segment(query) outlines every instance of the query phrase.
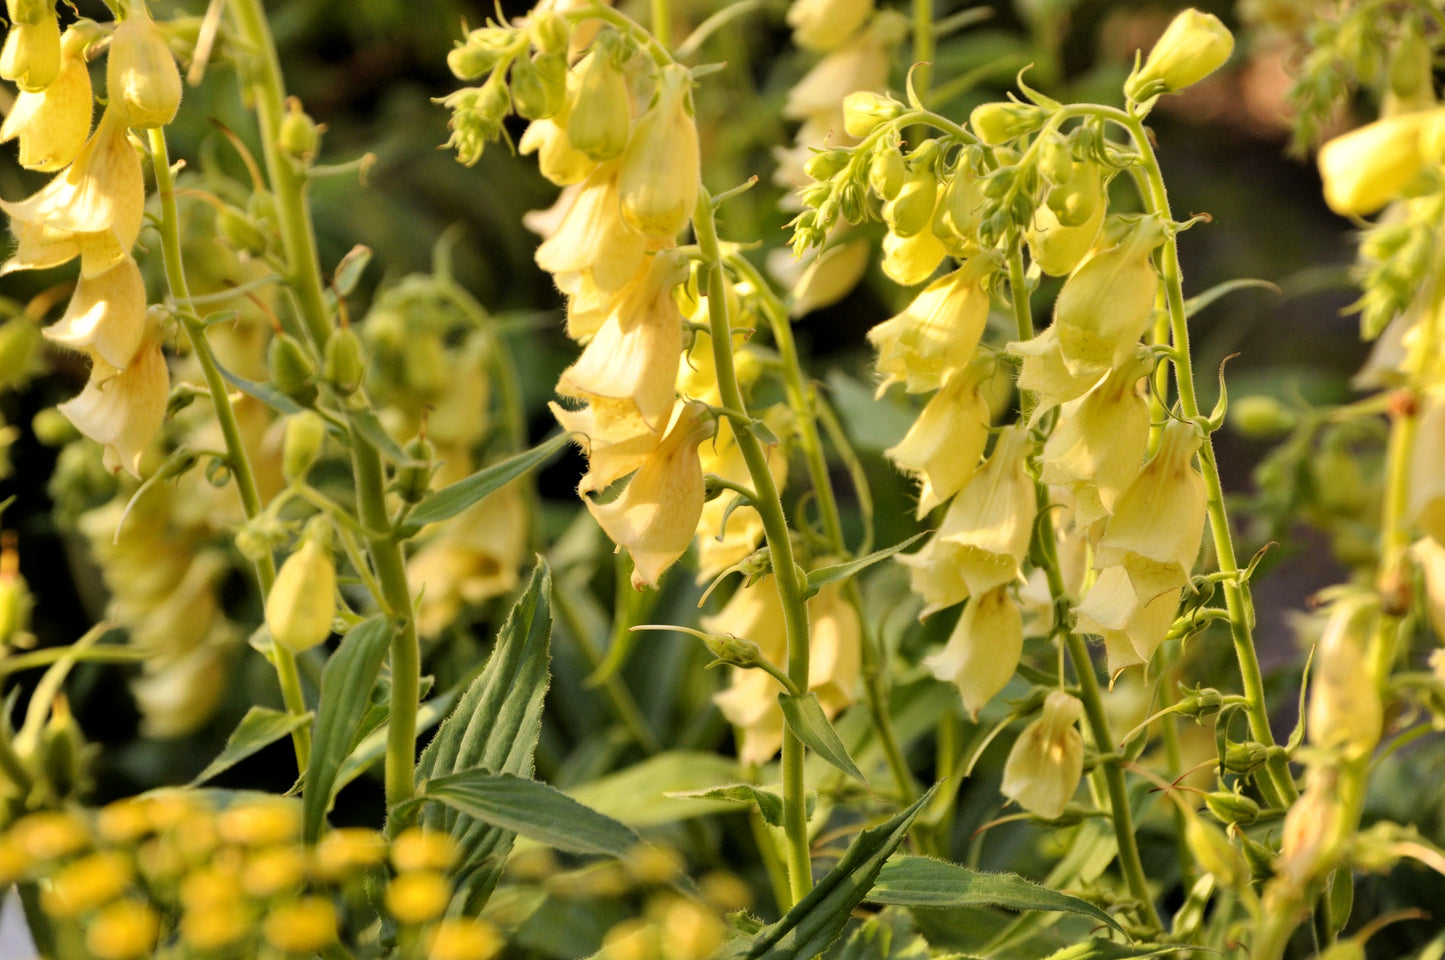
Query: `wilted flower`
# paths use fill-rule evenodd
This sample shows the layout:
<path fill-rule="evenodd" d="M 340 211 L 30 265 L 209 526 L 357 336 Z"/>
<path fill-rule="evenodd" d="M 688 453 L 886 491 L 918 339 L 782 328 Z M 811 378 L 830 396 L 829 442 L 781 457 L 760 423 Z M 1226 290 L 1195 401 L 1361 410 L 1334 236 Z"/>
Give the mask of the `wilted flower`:
<path fill-rule="evenodd" d="M 653 104 L 637 122 L 622 158 L 618 188 L 623 218 L 636 229 L 654 238 L 671 239 L 687 224 L 696 201 L 700 175 L 698 133 L 690 111 L 689 94 L 691 79 L 687 68 L 674 63 L 662 70 L 659 91 Z"/>
<path fill-rule="evenodd" d="M 1047 819 L 1056 819 L 1062 815 L 1078 787 L 1082 774 L 1083 750 L 1082 737 L 1076 726 L 1083 712 L 1083 704 L 1077 699 L 1060 691 L 1053 691 L 1046 699 L 1040 716 L 1029 724 L 1014 743 L 1005 765 L 1001 792 L 1034 815 Z"/>
<path fill-rule="evenodd" d="M 973 718 L 1012 678 L 1022 654 L 1023 628 L 1021 610 L 1005 586 L 1000 586 L 968 600 L 944 648 L 925 658 L 924 664 L 937 679 L 957 684 L 966 710 Z"/>

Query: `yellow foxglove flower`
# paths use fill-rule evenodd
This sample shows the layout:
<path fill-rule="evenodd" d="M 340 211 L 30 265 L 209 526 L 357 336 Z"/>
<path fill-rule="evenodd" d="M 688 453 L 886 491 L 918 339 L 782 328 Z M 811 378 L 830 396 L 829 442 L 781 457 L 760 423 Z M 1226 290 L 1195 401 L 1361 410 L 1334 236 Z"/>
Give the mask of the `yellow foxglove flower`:
<path fill-rule="evenodd" d="M 141 345 L 146 325 L 146 302 L 143 278 L 135 261 L 127 255 L 116 267 L 92 277 L 81 276 L 62 320 L 44 330 L 46 337 L 55 343 L 79 351 L 91 350 L 112 367 L 121 368 L 127 367 Z"/>
<path fill-rule="evenodd" d="M 1441 543 L 1445 543 L 1445 470 L 1440 469 L 1440 452 L 1445 449 L 1445 388 L 1438 388 L 1421 397 L 1416 441 L 1411 456 L 1409 493 L 1407 514 L 1422 531 Z"/>
<path fill-rule="evenodd" d="M 682 315 L 673 296 L 674 288 L 687 277 L 687 263 L 680 253 L 668 249 L 655 254 L 648 268 L 619 294 L 612 309 L 577 361 L 563 372 L 556 389 L 559 394 L 587 399 L 631 400 L 641 418 L 656 430 L 661 430 L 672 412 L 678 357 L 682 350 Z"/>
<path fill-rule="evenodd" d="M 105 463 L 113 473 L 122 469 L 139 478 L 141 457 L 162 425 L 170 389 L 169 374 L 162 351 L 159 331 L 152 330 L 127 367 L 120 370 L 94 354 L 90 378 L 79 396 L 59 405 L 59 410 L 85 435 L 105 447 Z"/>
<path fill-rule="evenodd" d="M 183 94 L 179 71 L 162 32 L 142 6 L 137 8 L 115 29 L 107 56 L 107 95 L 110 108 L 117 111 L 120 120 L 126 127 L 151 128 L 166 126 L 174 119 Z"/>
<path fill-rule="evenodd" d="M 803 121 L 820 115 L 836 119 L 830 123 L 840 136 L 843 132 L 842 101 L 847 94 L 862 90 L 878 91 L 885 87 L 892 48 L 907 34 L 908 24 L 904 16 L 892 11 L 882 11 L 863 29 L 822 59 L 790 90 L 782 112 L 785 118 Z"/>
<path fill-rule="evenodd" d="M 577 75 L 575 99 L 567 120 L 567 133 L 572 146 L 593 160 L 601 162 L 618 157 L 626 147 L 631 126 L 631 100 L 625 75 L 616 61 L 615 43 L 604 43 L 600 41 L 574 68 Z M 613 35 L 605 34 L 603 40 Z"/>
<path fill-rule="evenodd" d="M 704 483 L 696 447 L 713 434 L 714 425 L 703 404 L 690 403 L 681 405 L 666 435 L 642 464 L 617 499 L 603 505 L 587 499 L 587 507 L 604 531 L 618 546 L 628 550 L 634 560 L 633 588 L 656 587 L 659 576 L 685 552 L 693 537 L 703 505 Z"/>
<path fill-rule="evenodd" d="M 941 388 L 929 401 L 902 440 L 884 453 L 900 470 L 920 479 L 920 492 L 917 514 L 920 518 L 958 492 L 976 471 L 987 442 L 991 411 L 981 392 L 982 383 L 992 374 L 988 361 L 976 361 L 948 376 Z"/>
<path fill-rule="evenodd" d="M 851 292 L 865 273 L 872 256 L 871 246 L 866 240 L 854 240 L 828 246 L 822 251 L 810 251 L 801 259 L 795 259 L 789 250 L 774 250 L 769 253 L 767 261 L 769 272 L 791 291 L 790 315 L 796 318 L 837 303 Z"/>
<path fill-rule="evenodd" d="M 1362 216 L 1374 213 L 1399 196 L 1420 171 L 1427 159 L 1422 149 L 1422 136 L 1430 125 L 1438 122 L 1443 112 L 1435 110 L 1399 114 L 1383 118 L 1334 138 L 1321 146 L 1317 160 L 1324 187 L 1324 196 L 1331 209 L 1343 216 Z"/>
<path fill-rule="evenodd" d="M 561 426 L 570 433 L 588 458 L 589 469 L 580 482 L 578 492 L 584 494 L 601 491 L 617 480 L 638 469 L 657 448 L 662 438 L 661 432 L 653 429 L 638 413 L 636 406 L 631 400 L 596 399 L 580 409 L 570 410 L 554 402 L 548 405 Z"/>
<path fill-rule="evenodd" d="M 1177 612 L 1180 598 L 1178 589 L 1170 589 L 1152 598 L 1140 598 L 1125 566 L 1110 566 L 1101 571 L 1078 607 L 1076 627 L 1080 632 L 1099 635 L 1105 643 L 1109 676 L 1114 677 L 1129 667 L 1147 663 L 1166 638 Z"/>
<path fill-rule="evenodd" d="M 1004 585 L 968 600 L 944 648 L 925 658 L 924 664 L 938 679 L 957 684 L 966 710 L 973 718 L 1011 679 L 1021 658 L 1023 639 L 1023 623 L 1019 606 Z"/>
<path fill-rule="evenodd" d="M 54 81 L 60 71 L 62 58 L 60 29 L 54 6 L 49 0 L 7 0 L 10 27 L 0 52 L 0 77 L 16 83 L 23 92 L 38 92 L 44 90 Z"/>
<path fill-rule="evenodd" d="M 884 256 L 882 267 L 885 275 L 902 286 L 913 286 L 928 279 L 949 252 L 931 230 L 926 229 L 907 238 L 901 237 L 891 232 L 887 233 L 882 242 Z"/>
<path fill-rule="evenodd" d="M 1066 693 L 1055 691 L 1048 695 L 1040 717 L 1030 723 L 1015 741 L 1006 762 L 1000 791 L 1032 814 L 1047 819 L 1056 819 L 1062 815 L 1077 789 L 1082 775 L 1083 748 L 1082 737 L 1076 726 L 1083 712 L 1083 703 Z"/>
<path fill-rule="evenodd" d="M 206 642 L 180 655 L 145 661 L 142 674 L 131 681 L 130 690 L 142 715 L 142 730 L 146 736 L 164 738 L 180 736 L 194 731 L 214 714 L 226 690 L 228 678 L 227 666 L 232 640 L 219 633 L 208 638 Z"/>
<path fill-rule="evenodd" d="M 644 255 L 645 237 L 622 220 L 618 192 L 619 163 L 610 162 L 601 165 L 586 178 L 555 233 L 538 247 L 535 258 L 541 268 L 555 275 L 588 273 L 599 291 L 614 291 L 622 287 L 636 273 Z M 555 276 L 563 291 L 570 291 L 562 276 Z"/>
<path fill-rule="evenodd" d="M 126 257 L 138 238 L 144 206 L 144 184 L 140 160 L 113 112 L 108 110 L 74 162 L 34 195 L 20 202 L 0 201 L 0 209 L 9 215 L 19 240 L 18 249 L 0 272 L 51 267 L 80 255 L 83 275 L 93 276 L 114 267 Z"/>
<path fill-rule="evenodd" d="M 1176 15 L 1152 49 L 1142 68 L 1127 80 L 1124 93 L 1131 99 L 1137 101 L 1150 98 L 1159 94 L 1177 92 L 1202 80 L 1227 62 L 1233 50 L 1234 41 L 1231 33 L 1216 16 L 1190 7 Z"/>
<path fill-rule="evenodd" d="M 19 163 L 26 168 L 45 171 L 58 170 L 75 160 L 89 136 L 93 107 L 92 88 L 83 50 L 91 37 L 87 32 L 71 27 L 63 37 L 60 69 L 54 81 L 42 91 L 34 92 L 22 90 L 0 129 L 0 142 L 19 139 Z"/>
<path fill-rule="evenodd" d="M 1164 426 L 1160 447 L 1117 501 L 1097 550 L 1096 567 L 1124 566 L 1141 604 L 1185 584 L 1199 553 L 1206 512 L 1205 482 L 1191 462 L 1203 439 L 1194 424 L 1173 420 Z"/>
<path fill-rule="evenodd" d="M 1312 745 L 1340 752 L 1349 759 L 1368 755 L 1378 745 L 1383 726 L 1384 716 L 1380 693 L 1370 666 L 1367 648 L 1376 628 L 1380 609 L 1372 599 L 1357 596 L 1338 600 L 1332 605 L 1315 657 L 1310 686 L 1307 731 Z"/>
<path fill-rule="evenodd" d="M 293 652 L 301 652 L 321 644 L 331 633 L 336 611 L 336 569 L 327 540 L 331 534 L 325 520 L 321 520 L 308 527 L 303 543 L 282 565 L 266 601 L 265 616 L 267 627 L 276 643 Z"/>
<path fill-rule="evenodd" d="M 854 607 L 846 600 L 841 585 L 824 586 L 808 603 L 810 616 L 810 654 L 808 688 L 817 695 L 825 713 L 831 718 L 855 701 L 855 690 L 861 673 L 861 625 Z"/>
<path fill-rule="evenodd" d="M 1090 251 L 1098 237 L 1104 221 L 1107 206 L 1102 197 L 1103 190 L 1096 175 L 1093 189 L 1100 195 L 1093 206 L 1093 213 L 1082 223 L 1075 225 L 1065 225 L 1047 204 L 1039 206 L 1035 211 L 1033 220 L 1025 234 L 1032 260 L 1043 272 L 1052 276 L 1064 276 L 1073 271 Z"/>
<path fill-rule="evenodd" d="M 1147 327 L 1154 307 L 1159 281 L 1150 257 L 1166 236 L 1162 222 L 1155 216 L 1142 218 L 1122 242 L 1087 259 L 1068 277 L 1056 300 L 1054 325 L 1065 364 L 1073 373 L 1094 365 L 1115 368 L 1125 360 Z"/>
<path fill-rule="evenodd" d="M 873 11 L 873 0 L 794 0 L 786 15 L 786 21 L 793 30 L 793 42 L 804 49 L 822 52 L 832 50 L 843 44 L 861 28 Z"/>
<path fill-rule="evenodd" d="M 698 192 L 700 169 L 698 133 L 690 110 L 689 93 L 692 82 L 688 69 L 679 64 L 673 64 L 663 68 L 656 100 L 637 122 L 622 158 L 619 179 L 619 194 L 623 218 L 635 229 L 654 238 L 670 240 L 685 226 L 692 214 Z"/>
<path fill-rule="evenodd" d="M 992 455 L 968 481 L 953 500 L 938 532 L 919 553 L 899 556 L 899 560 L 913 569 L 913 589 L 926 600 L 924 616 L 974 595 L 1023 578 L 1021 564 L 1027 550 L 1036 511 L 1033 482 L 1025 467 L 1031 444 L 1028 430 L 1012 425 L 1001 430 Z"/>
<path fill-rule="evenodd" d="M 564 107 L 551 118 L 532 121 L 524 131 L 518 145 L 521 155 L 537 154 L 539 172 L 555 185 L 566 186 L 581 182 L 596 168 L 597 163 L 572 146 L 566 132 L 567 119 L 570 114 L 570 102 L 564 102 Z"/>
<path fill-rule="evenodd" d="M 412 594 L 417 597 L 417 631 L 425 637 L 438 636 L 458 615 L 465 606 L 508 592 L 516 585 L 519 567 L 525 555 L 528 528 L 526 504 L 515 484 L 509 484 L 480 501 L 443 526 L 436 536 L 424 542 L 407 560 L 407 578 Z"/>
<path fill-rule="evenodd" d="M 1010 342 L 1006 348 L 1007 352 L 1023 358 L 1017 383 L 1019 390 L 1035 393 L 1038 399 L 1030 420 L 1030 426 L 1036 425 L 1045 414 L 1062 403 L 1078 398 L 1086 393 L 1108 374 L 1110 366 L 1105 364 L 1075 363 L 1071 366 L 1065 359 L 1059 340 L 1057 325 L 1052 325 L 1042 333 L 1027 341 Z"/>
<path fill-rule="evenodd" d="M 1152 368 L 1152 356 L 1142 350 L 1079 399 L 1063 404 L 1057 424 L 1041 452 L 1041 478 L 1045 483 L 1071 486 L 1074 494 L 1074 524 L 1085 528 L 1110 513 L 1120 494 L 1139 472 L 1147 449 L 1150 425 L 1149 406 L 1137 389 L 1138 383 Z"/>
<path fill-rule="evenodd" d="M 920 293 L 905 311 L 871 329 L 866 336 L 878 352 L 877 369 L 884 376 L 876 392 L 880 398 L 893 383 L 904 382 L 906 391 L 913 393 L 938 389 L 949 375 L 969 363 L 980 340 L 988 316 L 989 296 L 981 284 L 996 267 L 988 257 L 978 256 L 953 273 L 933 282 Z"/>

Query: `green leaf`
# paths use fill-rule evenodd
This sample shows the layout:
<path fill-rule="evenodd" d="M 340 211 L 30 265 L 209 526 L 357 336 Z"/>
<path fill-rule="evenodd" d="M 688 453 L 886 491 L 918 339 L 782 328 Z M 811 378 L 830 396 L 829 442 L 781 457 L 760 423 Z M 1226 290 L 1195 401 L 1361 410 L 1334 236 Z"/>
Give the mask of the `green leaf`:
<path fill-rule="evenodd" d="M 472 770 L 429 780 L 422 785 L 420 800 L 438 801 L 469 817 L 567 852 L 623 857 L 640 841 L 637 834 L 624 825 L 577 802 L 548 784 L 510 774 L 493 774 L 483 770 Z"/>
<path fill-rule="evenodd" d="M 355 289 L 372 256 L 372 250 L 365 245 L 357 244 L 339 262 L 333 277 L 332 288 L 342 297 L 349 296 Z"/>
<path fill-rule="evenodd" d="M 353 746 L 357 729 L 367 709 L 372 688 L 386 655 L 394 628 L 386 617 L 376 615 L 349 631 L 323 668 L 319 705 L 313 736 L 311 759 L 304 777 L 303 804 L 303 835 L 308 844 L 318 841 L 333 798 L 338 772 Z"/>
<path fill-rule="evenodd" d="M 1184 305 L 1186 317 L 1192 317 L 1222 297 L 1237 290 L 1256 288 L 1269 290 L 1280 296 L 1284 292 L 1274 283 L 1260 279 L 1242 278 L 1221 283 L 1187 300 Z"/>
<path fill-rule="evenodd" d="M 1123 944 L 1113 941 L 1098 939 L 1090 939 L 1079 943 L 1073 944 L 1048 956 L 1045 960 L 1126 960 L 1132 958 L 1161 956 L 1181 951 L 1179 945 L 1141 944 Z M 1189 951 L 1217 952 L 1206 948 L 1190 946 Z"/>
<path fill-rule="evenodd" d="M 998 907 L 1018 911 L 1062 912 L 1083 915 L 1124 932 L 1117 921 L 1094 904 L 1050 889 L 1016 875 L 981 872 L 951 862 L 916 856 L 899 856 L 884 865 L 869 900 L 881 904 L 927 908 Z"/>
<path fill-rule="evenodd" d="M 642 761 L 631 767 L 568 790 L 568 795 L 584 804 L 634 828 L 653 827 L 731 809 L 732 802 L 706 799 L 676 800 L 671 796 L 680 792 L 702 790 L 719 782 L 740 777 L 737 761 L 704 752 L 668 751 Z"/>
<path fill-rule="evenodd" d="M 395 464 L 410 463 L 411 461 L 387 432 L 374 412 L 368 406 L 347 411 L 347 416 L 352 429 L 378 449 L 385 459 Z"/>
<path fill-rule="evenodd" d="M 816 694 L 811 691 L 799 696 L 780 692 L 779 699 L 787 726 L 804 744 L 835 767 L 866 785 L 867 781 L 851 757 L 836 731 L 824 713 Z"/>
<path fill-rule="evenodd" d="M 529 450 L 481 470 L 459 481 L 432 493 L 423 499 L 408 517 L 403 533 L 409 535 L 427 524 L 447 519 L 458 514 L 508 483 L 549 461 L 561 450 L 568 440 L 568 434 L 558 434 Z"/>
<path fill-rule="evenodd" d="M 931 954 L 928 942 L 916 931 L 912 918 L 906 911 L 890 907 L 860 924 L 837 955 L 836 960 L 929 960 Z"/>
<path fill-rule="evenodd" d="M 422 754 L 417 767 L 418 783 L 476 769 L 530 778 L 540 727 L 543 702 L 550 678 L 551 580 L 547 565 L 539 561 L 527 586 L 499 632 L 492 655 Z M 465 891 L 466 911 L 474 914 L 491 894 L 516 834 L 449 807 L 428 804 L 423 811 L 421 825 L 450 833 L 464 853 L 454 878 L 458 891 Z"/>
<path fill-rule="evenodd" d="M 731 944 L 724 956 L 745 956 L 750 960 L 807 960 L 819 954 L 838 938 L 853 911 L 867 896 L 884 863 L 903 841 L 914 819 L 932 797 L 931 788 L 905 810 L 884 823 L 860 833 L 833 869 L 820 879 L 815 887 L 779 921 L 763 929 L 743 955 Z"/>
<path fill-rule="evenodd" d="M 338 792 L 353 781 L 375 762 L 381 759 L 385 752 L 388 724 L 383 723 L 373 730 L 361 734 L 360 739 L 338 772 L 333 791 Z M 417 732 L 421 733 L 437 725 L 449 711 L 460 691 L 454 689 L 422 704 L 417 714 Z"/>
<path fill-rule="evenodd" d="M 217 363 L 218 370 L 226 381 L 244 393 L 260 401 L 283 415 L 292 415 L 300 412 L 303 408 L 290 398 L 266 384 L 247 380 L 232 373 Z"/>
<path fill-rule="evenodd" d="M 713 799 L 742 804 L 755 805 L 766 822 L 775 827 L 781 827 L 783 823 L 783 805 L 781 797 L 775 793 L 750 784 L 738 783 L 690 791 L 675 791 L 667 793 L 668 797 L 686 799 Z"/>
<path fill-rule="evenodd" d="M 291 734 L 312 721 L 312 714 L 294 715 L 282 711 L 261 707 L 251 707 L 231 734 L 223 750 L 209 765 L 190 782 L 190 786 L 197 786 L 229 769 L 242 760 L 248 758 L 272 743 Z"/>
<path fill-rule="evenodd" d="M 894 545 L 844 563 L 816 569 L 808 573 L 807 595 L 811 597 L 826 585 L 846 580 L 866 568 L 891 557 L 912 545 L 923 537 L 928 535 L 929 531 L 924 531 Z"/>

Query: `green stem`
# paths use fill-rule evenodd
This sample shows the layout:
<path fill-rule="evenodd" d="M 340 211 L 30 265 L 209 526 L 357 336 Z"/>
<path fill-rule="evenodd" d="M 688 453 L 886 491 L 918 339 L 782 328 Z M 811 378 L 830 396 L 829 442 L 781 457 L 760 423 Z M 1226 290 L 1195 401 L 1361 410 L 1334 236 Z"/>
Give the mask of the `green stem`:
<path fill-rule="evenodd" d="M 247 75 L 253 91 L 263 150 L 285 257 L 286 275 L 306 336 L 318 358 L 323 356 L 332 328 L 307 198 L 305 172 L 278 145 L 284 98 L 283 76 L 262 0 L 232 0 L 240 32 L 255 58 Z M 394 534 L 385 499 L 385 473 L 378 449 L 358 430 L 350 430 L 359 519 L 369 533 L 367 541 L 375 574 L 384 595 L 378 599 L 399 618 L 390 647 L 391 683 L 385 773 L 386 800 L 389 810 L 414 796 L 416 717 L 419 702 L 420 654 L 401 544 Z"/>
<path fill-rule="evenodd" d="M 662 46 L 671 47 L 671 22 L 669 0 L 650 0 L 650 31 Z"/>
<path fill-rule="evenodd" d="M 931 96 L 932 65 L 936 54 L 933 0 L 912 0 L 913 69 L 911 74 L 913 89 L 920 103 L 927 105 Z"/>
<path fill-rule="evenodd" d="M 795 560 L 785 513 L 762 444 L 748 428 L 733 429 L 736 444 L 744 459 L 759 499 L 753 504 L 762 521 L 771 557 L 774 580 L 784 612 L 788 659 L 787 674 L 799 689 L 807 690 L 809 679 L 810 631 L 805 596 L 805 578 Z M 706 189 L 700 189 L 692 220 L 702 258 L 708 296 L 710 331 L 720 397 L 726 407 L 745 412 L 747 408 L 739 387 L 733 359 L 724 270 L 710 195 Z M 812 888 L 805 801 L 804 747 L 795 735 L 785 726 L 782 753 L 784 827 L 788 849 L 790 891 L 795 904 Z"/>
<path fill-rule="evenodd" d="M 204 324 L 191 308 L 178 306 L 177 312 L 203 373 L 216 417 L 226 445 L 228 465 L 235 480 L 244 515 L 249 522 L 262 512 L 262 503 L 249 455 L 244 443 L 227 388 L 207 339 Z M 159 225 L 165 271 L 172 298 L 179 304 L 188 303 L 190 295 L 182 257 L 174 182 L 164 130 L 151 129 L 149 137 L 155 175 L 162 213 Z M 303 716 L 307 711 L 293 652 L 273 644 L 271 658 L 276 670 L 284 704 L 292 716 Z M 276 575 L 274 559 L 268 551 L 253 563 L 262 601 L 268 596 Z M 310 728 L 303 724 L 292 732 L 292 740 L 299 772 L 304 773 L 309 762 L 310 746 Z"/>

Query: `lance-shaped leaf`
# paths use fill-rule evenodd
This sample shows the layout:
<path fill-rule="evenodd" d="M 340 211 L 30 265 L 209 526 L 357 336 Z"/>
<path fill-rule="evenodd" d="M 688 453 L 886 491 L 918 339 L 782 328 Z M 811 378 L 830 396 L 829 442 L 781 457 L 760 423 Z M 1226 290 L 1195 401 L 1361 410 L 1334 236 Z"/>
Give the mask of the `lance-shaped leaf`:
<path fill-rule="evenodd" d="M 951 862 L 916 856 L 899 856 L 885 864 L 868 899 L 881 904 L 928 908 L 997 907 L 1018 911 L 1066 912 L 1086 916 L 1123 932 L 1117 921 L 1094 904 L 1050 889 L 1016 875 L 981 872 Z"/>
<path fill-rule="evenodd" d="M 867 780 L 849 754 L 845 746 L 825 714 L 815 693 L 810 692 L 797 696 L 786 693 L 778 694 L 786 725 L 804 744 L 835 767 L 866 785 Z"/>
<path fill-rule="evenodd" d="M 251 707 L 230 735 L 224 748 L 191 782 L 189 786 L 197 786 L 227 770 L 278 740 L 291 734 L 312 721 L 312 713 L 296 715 L 264 707 Z"/>
<path fill-rule="evenodd" d="M 764 821 L 775 827 L 783 827 L 783 801 L 776 792 L 750 784 L 736 783 L 689 791 L 674 791 L 664 794 L 670 798 L 705 800 L 719 800 L 756 806 Z M 817 798 L 810 793 L 806 799 L 807 816 L 811 816 Z"/>
<path fill-rule="evenodd" d="M 403 533 L 408 535 L 417 531 L 424 525 L 453 517 L 513 480 L 549 461 L 566 445 L 568 434 L 559 434 L 531 449 L 478 471 L 425 497 L 409 515 Z"/>
<path fill-rule="evenodd" d="M 927 535 L 927 530 L 894 545 L 844 563 L 819 568 L 809 572 L 806 590 L 808 596 L 813 596 L 824 586 L 847 579 L 866 568 L 891 557 L 912 545 L 921 538 Z"/>
<path fill-rule="evenodd" d="M 422 785 L 419 801 L 436 801 L 477 820 L 567 852 L 623 857 L 640 841 L 637 834 L 626 826 L 576 801 L 547 784 L 509 774 L 493 774 L 483 770 L 472 770 L 429 780 Z"/>
<path fill-rule="evenodd" d="M 308 843 L 315 843 L 320 837 L 326 814 L 331 805 L 338 772 L 353 746 L 359 725 L 368 707 L 371 691 L 387 652 L 394 628 L 385 616 L 374 616 L 348 632 L 323 669 L 319 704 L 314 731 L 310 762 L 304 775 L 303 804 L 303 835 Z"/>

